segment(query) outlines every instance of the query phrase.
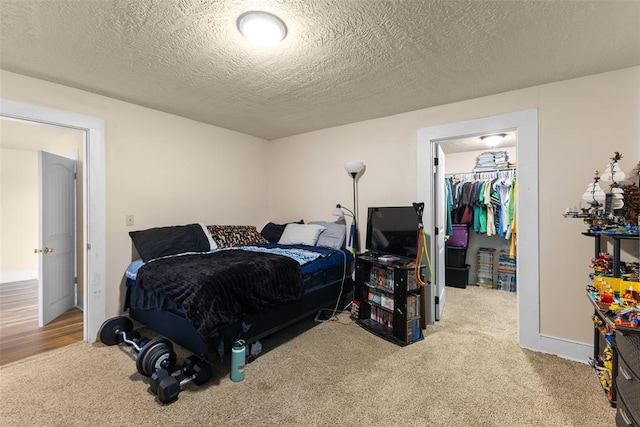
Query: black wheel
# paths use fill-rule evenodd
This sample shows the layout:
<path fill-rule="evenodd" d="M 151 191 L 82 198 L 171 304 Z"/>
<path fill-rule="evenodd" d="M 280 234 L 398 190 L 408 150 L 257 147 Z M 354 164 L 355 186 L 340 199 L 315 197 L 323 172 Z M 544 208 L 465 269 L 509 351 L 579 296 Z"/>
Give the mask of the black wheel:
<path fill-rule="evenodd" d="M 120 343 L 124 340 L 121 332 L 131 332 L 133 329 L 133 323 L 129 318 L 122 316 L 118 316 L 104 322 L 99 329 L 99 335 L 102 343 L 109 346 L 115 345 Z"/>
<path fill-rule="evenodd" d="M 162 338 L 149 341 L 139 352 L 136 359 L 136 367 L 139 373 L 145 376 L 150 376 L 155 372 L 161 369 L 165 369 L 169 371 L 174 367 L 176 360 L 176 354 L 173 350 L 172 344 L 169 340 Z"/>

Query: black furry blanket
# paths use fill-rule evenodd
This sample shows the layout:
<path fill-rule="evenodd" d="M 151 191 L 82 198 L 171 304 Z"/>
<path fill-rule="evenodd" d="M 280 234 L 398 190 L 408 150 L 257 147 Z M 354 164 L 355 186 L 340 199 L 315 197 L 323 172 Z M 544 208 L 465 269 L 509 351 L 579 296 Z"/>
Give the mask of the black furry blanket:
<path fill-rule="evenodd" d="M 176 302 L 178 306 L 186 310 L 187 316 L 205 342 L 217 336 L 220 329 L 244 318 L 245 316 L 279 304 L 299 300 L 303 295 L 302 278 L 299 264 L 294 259 L 279 255 L 238 250 L 224 250 L 213 253 L 186 255 L 156 260 L 148 263 L 141 267 L 137 274 L 136 284 L 142 289 L 149 290 L 165 296 Z"/>

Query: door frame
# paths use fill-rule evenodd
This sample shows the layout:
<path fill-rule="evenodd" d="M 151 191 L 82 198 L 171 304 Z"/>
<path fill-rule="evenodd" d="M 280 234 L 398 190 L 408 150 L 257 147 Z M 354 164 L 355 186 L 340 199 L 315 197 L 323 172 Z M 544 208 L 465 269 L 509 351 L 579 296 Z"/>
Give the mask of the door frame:
<path fill-rule="evenodd" d="M 83 318 L 83 339 L 91 343 L 95 342 L 99 328 L 105 317 L 106 309 L 105 298 L 106 252 L 105 156 L 104 121 L 98 118 L 78 114 L 4 99 L 0 99 L 0 116 L 9 118 L 79 130 L 83 132 L 83 210 L 82 227 L 83 233 L 81 249 L 84 253 L 83 262 L 84 303 Z"/>
<path fill-rule="evenodd" d="M 433 198 L 435 167 L 433 157 L 433 145 L 449 140 L 509 130 L 515 130 L 517 134 L 517 170 L 518 178 L 517 205 L 518 225 L 517 232 L 517 261 L 518 283 L 517 299 L 518 321 L 518 342 L 521 347 L 537 351 L 541 349 L 539 293 L 539 237 L 538 186 L 538 109 L 530 109 L 510 113 L 418 129 L 417 164 L 417 199 L 428 204 Z M 426 232 L 434 236 L 435 223 L 432 211 L 425 210 L 424 225 Z M 430 239 L 430 254 L 435 252 L 435 239 Z"/>

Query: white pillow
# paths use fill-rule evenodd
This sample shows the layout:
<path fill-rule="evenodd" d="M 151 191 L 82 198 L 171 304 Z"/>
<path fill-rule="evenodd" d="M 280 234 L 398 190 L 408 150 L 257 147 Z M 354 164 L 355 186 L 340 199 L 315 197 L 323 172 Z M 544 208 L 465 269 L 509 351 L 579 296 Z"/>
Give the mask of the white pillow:
<path fill-rule="evenodd" d="M 311 246 L 315 246 L 316 243 L 321 232 L 327 228 L 316 224 L 298 224 L 292 223 L 286 225 L 283 233 L 278 242 L 278 244 L 298 244 Z"/>

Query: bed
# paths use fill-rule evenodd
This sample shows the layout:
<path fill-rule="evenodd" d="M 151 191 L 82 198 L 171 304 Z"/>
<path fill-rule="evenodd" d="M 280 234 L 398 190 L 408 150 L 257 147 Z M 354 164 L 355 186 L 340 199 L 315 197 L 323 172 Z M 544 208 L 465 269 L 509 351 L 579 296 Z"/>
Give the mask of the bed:
<path fill-rule="evenodd" d="M 340 308 L 352 290 L 353 255 L 344 248 L 344 224 L 318 221 L 304 225 L 300 222 L 287 224 L 267 223 L 260 233 L 252 226 L 208 225 L 196 224 L 148 229 L 130 233 L 135 248 L 140 257 L 130 264 L 126 272 L 126 286 L 125 311 L 129 311 L 129 317 L 201 357 L 227 354 L 236 339 L 243 339 L 249 345 L 324 308 Z"/>

